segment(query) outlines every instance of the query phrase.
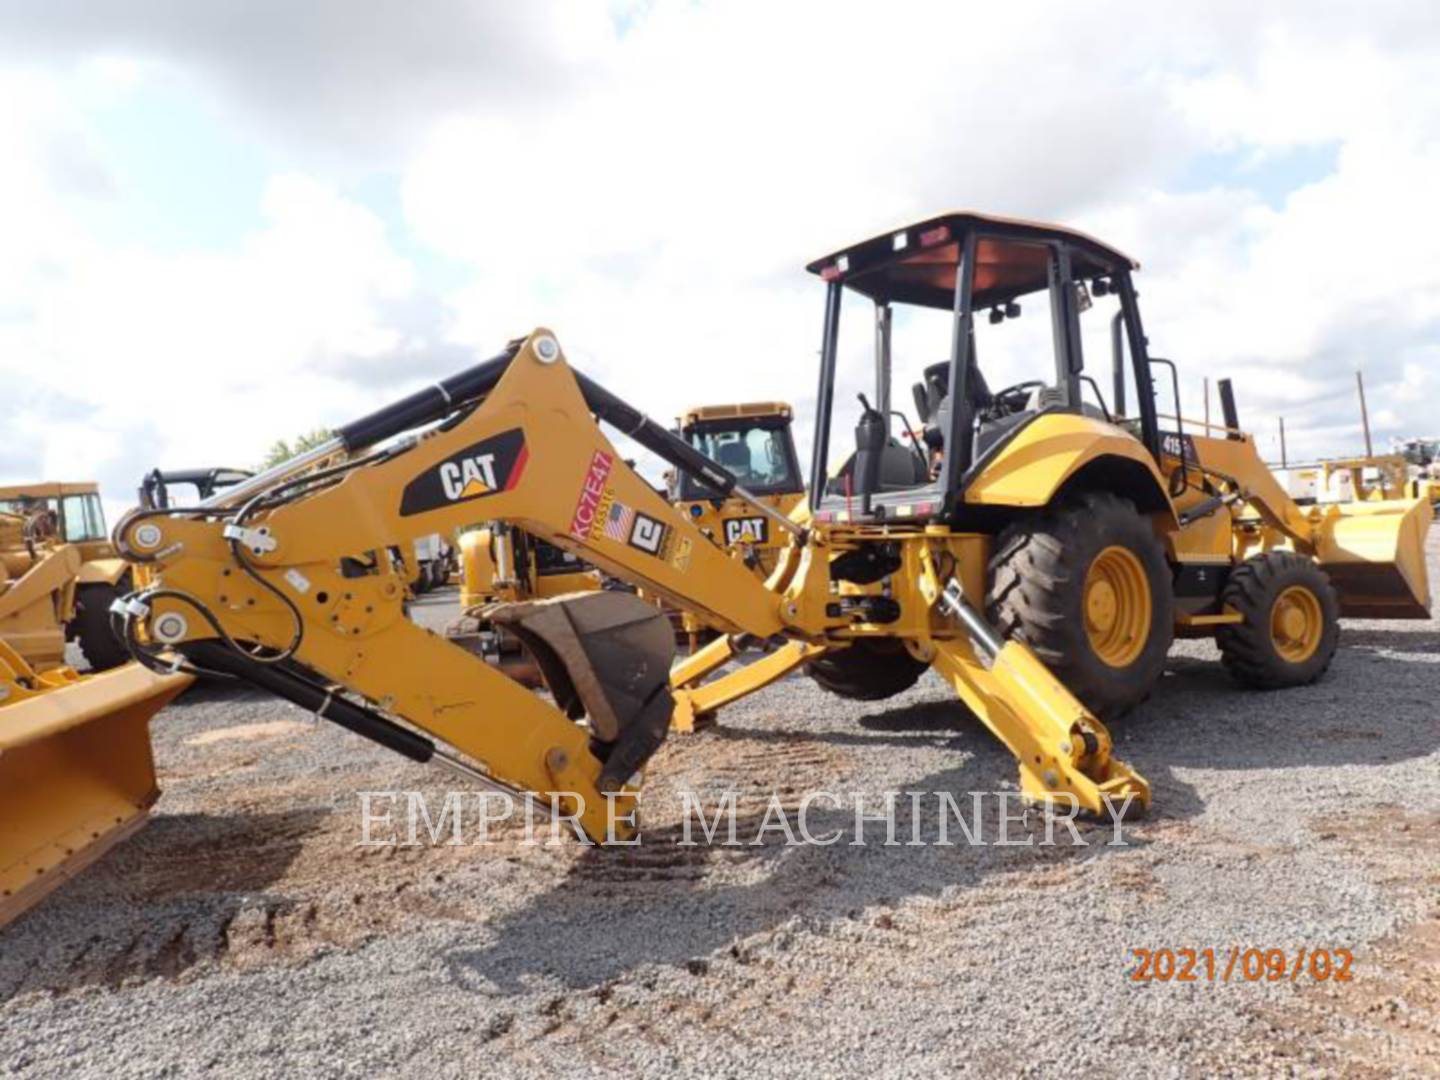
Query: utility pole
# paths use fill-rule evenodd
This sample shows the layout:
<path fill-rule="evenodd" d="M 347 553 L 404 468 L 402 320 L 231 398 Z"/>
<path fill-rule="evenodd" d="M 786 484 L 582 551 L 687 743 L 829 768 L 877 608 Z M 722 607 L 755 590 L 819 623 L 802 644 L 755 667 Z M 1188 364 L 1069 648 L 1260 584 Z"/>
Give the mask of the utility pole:
<path fill-rule="evenodd" d="M 1373 453 L 1371 434 L 1366 403 L 1362 372 L 1357 369 L 1356 377 L 1364 436 L 1366 457 L 1372 457 Z"/>
<path fill-rule="evenodd" d="M 1280 415 L 1279 420 L 1279 434 L 1280 444 L 1281 468 L 1287 467 L 1287 454 L 1284 417 Z"/>

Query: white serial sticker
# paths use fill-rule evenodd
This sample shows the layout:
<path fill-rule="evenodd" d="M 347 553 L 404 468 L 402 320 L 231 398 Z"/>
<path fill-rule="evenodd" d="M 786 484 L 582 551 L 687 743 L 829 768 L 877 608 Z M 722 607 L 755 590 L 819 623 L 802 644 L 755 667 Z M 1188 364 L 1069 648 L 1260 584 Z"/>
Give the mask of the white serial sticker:
<path fill-rule="evenodd" d="M 287 582 L 298 592 L 302 594 L 307 594 L 311 586 L 310 581 L 299 571 L 293 568 L 285 572 L 284 577 Z"/>

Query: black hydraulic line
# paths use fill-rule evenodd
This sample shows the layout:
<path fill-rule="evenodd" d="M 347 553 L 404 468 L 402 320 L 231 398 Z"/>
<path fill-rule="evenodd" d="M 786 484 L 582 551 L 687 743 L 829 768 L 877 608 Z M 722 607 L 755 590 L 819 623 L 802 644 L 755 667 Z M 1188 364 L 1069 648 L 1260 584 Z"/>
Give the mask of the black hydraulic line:
<path fill-rule="evenodd" d="M 288 668 L 259 664 L 246 659 L 227 646 L 215 641 L 201 641 L 184 646 L 185 655 L 202 668 L 218 670 L 250 682 L 317 715 L 417 762 L 429 762 L 437 750 L 432 741 L 388 719 L 296 674 Z"/>
<path fill-rule="evenodd" d="M 491 391 L 518 352 L 518 341 L 495 357 L 374 412 L 337 430 L 336 434 L 350 453 L 424 424 L 440 420 L 462 405 Z M 593 413 L 721 496 L 728 496 L 738 483 L 734 476 L 676 435 L 576 370 L 575 377 Z"/>
<path fill-rule="evenodd" d="M 672 465 L 684 471 L 720 496 L 728 496 L 739 483 L 735 476 L 669 430 L 576 370 L 575 376 L 587 404 L 598 419 L 604 420 Z"/>
<path fill-rule="evenodd" d="M 521 343 L 514 342 L 498 355 L 339 428 L 336 433 L 349 453 L 371 446 L 385 439 L 446 416 L 461 404 L 479 397 L 493 388 L 517 353 Z"/>

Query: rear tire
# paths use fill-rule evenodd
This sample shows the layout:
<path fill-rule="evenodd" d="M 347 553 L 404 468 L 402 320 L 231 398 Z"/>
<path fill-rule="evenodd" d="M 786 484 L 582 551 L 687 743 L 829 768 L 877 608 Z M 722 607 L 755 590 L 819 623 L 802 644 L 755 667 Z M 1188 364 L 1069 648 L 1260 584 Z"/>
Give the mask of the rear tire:
<path fill-rule="evenodd" d="M 1021 640 L 1093 714 L 1103 720 L 1119 717 L 1146 699 L 1162 673 L 1174 632 L 1172 586 L 1164 549 L 1148 522 L 1129 501 L 1105 492 L 1093 492 L 1012 523 L 1001 534 L 990 562 L 987 616 L 1003 637 Z"/>
<path fill-rule="evenodd" d="M 90 584 L 78 586 L 76 596 L 75 637 L 81 652 L 93 671 L 101 671 L 116 667 L 130 659 L 128 649 L 115 636 L 111 628 L 109 611 L 111 603 L 119 596 L 130 591 L 128 583 L 123 582 L 114 586 L 106 584 Z"/>
<path fill-rule="evenodd" d="M 1246 617 L 1243 623 L 1219 626 L 1216 637 L 1224 666 L 1237 681 L 1256 689 L 1281 689 L 1314 683 L 1329 668 L 1339 641 L 1339 599 L 1326 574 L 1312 560 L 1287 551 L 1274 551 L 1251 557 L 1232 572 L 1222 595 L 1223 603 Z"/>
<path fill-rule="evenodd" d="M 899 640 L 861 639 L 844 649 L 826 654 L 806 665 L 806 673 L 824 689 L 839 696 L 853 700 L 872 701 L 885 699 L 912 687 L 930 665 L 913 657 Z"/>

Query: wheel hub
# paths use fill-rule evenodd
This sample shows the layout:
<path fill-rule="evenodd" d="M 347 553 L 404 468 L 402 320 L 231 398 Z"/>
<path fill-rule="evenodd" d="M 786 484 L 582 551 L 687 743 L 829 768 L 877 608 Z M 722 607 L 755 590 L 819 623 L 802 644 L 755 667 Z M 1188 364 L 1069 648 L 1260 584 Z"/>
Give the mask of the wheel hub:
<path fill-rule="evenodd" d="M 1283 590 L 1276 599 L 1271 611 L 1270 626 L 1272 642 L 1278 654 L 1289 663 L 1303 663 L 1315 653 L 1322 639 L 1324 622 L 1319 600 L 1308 588 L 1296 585 Z"/>
<path fill-rule="evenodd" d="M 1083 593 L 1083 607 L 1088 639 L 1096 655 L 1110 667 L 1123 668 L 1136 661 L 1147 642 L 1152 616 L 1152 601 L 1148 580 L 1139 558 L 1127 548 L 1117 545 L 1101 550 L 1087 571 Z"/>

